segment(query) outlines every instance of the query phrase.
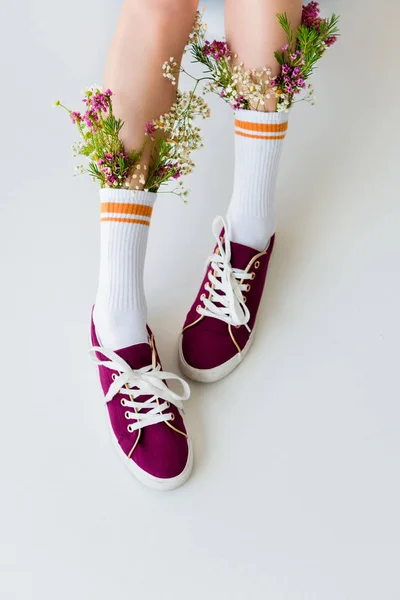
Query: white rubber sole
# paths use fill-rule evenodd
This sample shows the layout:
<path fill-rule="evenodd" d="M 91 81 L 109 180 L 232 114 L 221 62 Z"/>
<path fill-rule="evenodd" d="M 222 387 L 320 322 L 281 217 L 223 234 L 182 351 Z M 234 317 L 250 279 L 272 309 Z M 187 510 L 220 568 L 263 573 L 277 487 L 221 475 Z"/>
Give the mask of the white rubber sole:
<path fill-rule="evenodd" d="M 177 477 L 166 479 L 158 478 L 149 474 L 138 466 L 134 461 L 126 456 L 119 444 L 116 438 L 109 419 L 108 414 L 107 407 L 105 407 L 107 420 L 109 426 L 112 442 L 120 458 L 125 466 L 138 481 L 147 487 L 159 491 L 171 491 L 180 487 L 189 479 L 193 468 L 193 453 L 192 442 L 188 438 L 188 457 L 186 465 L 183 471 Z"/>
<path fill-rule="evenodd" d="M 185 361 L 182 350 L 182 334 L 180 335 L 179 342 L 179 357 L 181 370 L 185 376 L 195 381 L 205 383 L 210 383 L 218 381 L 230 374 L 235 369 L 236 369 L 243 360 L 248 352 L 253 342 L 255 330 L 253 330 L 246 345 L 243 349 L 241 353 L 238 353 L 232 358 L 221 365 L 210 369 L 198 369 L 191 366 Z"/>

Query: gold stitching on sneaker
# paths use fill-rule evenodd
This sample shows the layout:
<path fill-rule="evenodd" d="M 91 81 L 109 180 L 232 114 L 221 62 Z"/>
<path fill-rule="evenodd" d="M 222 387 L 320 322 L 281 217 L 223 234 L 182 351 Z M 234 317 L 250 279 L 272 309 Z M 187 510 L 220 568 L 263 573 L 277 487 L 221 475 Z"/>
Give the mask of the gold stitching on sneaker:
<path fill-rule="evenodd" d="M 241 349 L 233 335 L 231 325 L 228 325 L 228 328 L 230 336 L 232 340 L 232 341 L 240 354 L 241 350 Z"/>
<path fill-rule="evenodd" d="M 182 329 L 182 333 L 189 328 L 193 326 L 202 320 L 204 317 L 202 314 L 198 319 L 187 325 Z"/>
<path fill-rule="evenodd" d="M 254 263 L 254 267 L 255 265 L 257 262 L 260 263 L 260 261 L 258 259 L 266 255 L 269 247 L 269 244 L 267 248 L 265 251 L 261 252 L 253 257 L 247 266 L 245 270 L 245 273 L 248 273 L 253 265 Z M 240 284 L 243 284 L 244 280 L 243 278 L 240 282 Z M 258 266 L 254 268 L 259 268 L 259 264 Z"/>
<path fill-rule="evenodd" d="M 193 322 L 187 325 L 182 329 L 182 333 L 189 328 L 195 325 L 203 319 L 205 318 L 204 315 L 200 315 L 200 317 Z M 211 296 L 211 292 L 214 288 L 214 285 L 212 285 L 208 287 L 208 298 L 209 300 Z M 196 308 L 196 313 L 197 311 L 197 306 Z"/>

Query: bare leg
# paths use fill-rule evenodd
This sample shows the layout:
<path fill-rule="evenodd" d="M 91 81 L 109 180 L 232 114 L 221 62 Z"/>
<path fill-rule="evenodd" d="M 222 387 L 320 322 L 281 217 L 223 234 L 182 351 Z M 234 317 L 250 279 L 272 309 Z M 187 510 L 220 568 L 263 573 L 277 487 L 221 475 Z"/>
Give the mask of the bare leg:
<path fill-rule="evenodd" d="M 198 0 L 124 0 L 120 17 L 107 59 L 104 80 L 105 87 L 113 91 L 113 106 L 116 116 L 126 121 L 121 136 L 127 150 L 140 149 L 144 139 L 145 123 L 154 119 L 167 112 L 175 99 L 176 87 L 163 77 L 162 68 L 163 63 L 173 56 L 179 63 L 194 20 Z M 142 163 L 149 163 L 150 144 L 144 153 Z"/>
<path fill-rule="evenodd" d="M 179 63 L 194 20 L 198 0 L 124 0 L 120 17 L 107 60 L 105 71 L 104 86 L 113 90 L 113 113 L 125 122 L 120 134 L 126 150 L 140 150 L 145 139 L 145 124 L 168 112 L 176 97 L 176 87 L 167 79 L 163 77 L 162 65 L 172 57 Z M 103 189 L 101 193 L 101 251 L 99 284 L 94 313 L 95 324 L 103 344 L 110 348 L 116 349 L 147 341 L 148 336 L 146 325 L 147 313 L 143 275 L 149 223 L 156 197 L 155 193 L 139 191 L 133 196 L 129 189 Z M 141 162 L 144 167 L 148 165 L 152 146 L 147 144 Z M 141 186 L 135 172 L 132 186 L 136 191 Z"/>
<path fill-rule="evenodd" d="M 288 114 L 276 111 L 276 98 L 266 99 L 261 112 L 257 112 L 258 106 L 250 106 L 251 110 L 237 111 L 235 125 L 235 164 L 233 192 L 227 214 L 232 236 L 235 241 L 259 250 L 264 248 L 275 231 L 275 201 L 276 181 L 283 142 L 288 124 Z M 226 35 L 229 47 L 237 56 L 236 60 L 249 69 L 269 68 L 274 76 L 279 75 L 280 67 L 274 56 L 274 52 L 286 44 L 286 36 L 277 19 L 277 13 L 286 13 L 293 29 L 299 25 L 301 18 L 302 0 L 225 0 Z"/>
<path fill-rule="evenodd" d="M 298 26 L 301 18 L 302 0 L 225 0 L 225 25 L 227 41 L 232 52 L 238 54 L 238 62 L 243 62 L 246 68 L 260 68 L 266 66 L 270 68 L 274 76 L 279 74 L 279 66 L 274 56 L 274 52 L 282 47 L 286 42 L 285 35 L 276 18 L 277 13 L 286 13 L 293 29 Z M 267 110 L 274 111 L 276 107 L 275 99 L 267 100 L 266 106 Z"/>

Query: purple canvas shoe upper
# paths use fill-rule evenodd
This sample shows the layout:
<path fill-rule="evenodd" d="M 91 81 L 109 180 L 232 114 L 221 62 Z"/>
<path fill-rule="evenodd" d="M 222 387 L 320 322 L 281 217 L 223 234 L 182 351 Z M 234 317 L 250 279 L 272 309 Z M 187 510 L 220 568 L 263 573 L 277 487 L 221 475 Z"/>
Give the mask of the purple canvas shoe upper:
<path fill-rule="evenodd" d="M 222 320 L 208 316 L 202 316 L 198 311 L 204 304 L 204 298 L 209 298 L 210 293 L 206 288 L 209 283 L 209 274 L 214 271 L 210 263 L 196 298 L 185 320 L 182 336 L 182 354 L 187 364 L 194 368 L 203 370 L 212 369 L 226 362 L 243 350 L 247 343 L 254 326 L 263 291 L 270 259 L 273 249 L 275 236 L 273 235 L 266 251 L 262 252 L 234 242 L 230 242 L 231 257 L 230 263 L 233 268 L 240 269 L 251 274 L 251 278 L 242 282 L 248 287 L 242 292 L 244 302 L 250 314 L 247 325 L 231 325 Z M 222 231 L 220 239 L 225 248 L 224 231 Z M 218 254 L 218 243 L 213 252 Z"/>
<path fill-rule="evenodd" d="M 130 399 L 130 395 L 118 393 L 107 404 L 107 408 L 111 426 L 118 443 L 124 454 L 145 472 L 157 478 L 168 479 L 176 477 L 184 470 L 188 460 L 188 445 L 186 429 L 179 410 L 173 403 L 168 403 L 167 408 L 161 414 L 173 414 L 172 420 L 149 425 L 135 431 L 128 431 L 128 425 L 137 423 L 136 419 L 126 418 L 126 413 L 132 413 L 132 409 L 127 408 L 124 402 Z M 150 365 L 157 366 L 153 363 L 161 365 L 152 333 L 148 327 L 149 335 L 149 343 L 143 343 L 117 350 L 115 354 L 122 358 L 134 371 Z M 109 391 L 110 387 L 121 373 L 98 364 L 98 369 L 102 388 L 105 396 Z M 137 390 L 133 387 L 131 392 L 135 402 L 144 402 L 150 399 L 153 395 L 135 395 Z M 93 347 L 100 347 L 92 317 L 91 332 L 91 339 Z M 96 358 L 103 361 L 108 361 L 109 357 L 99 352 L 95 352 Z M 145 413 L 152 409 L 144 408 L 138 412 Z M 164 401 L 160 399 L 160 406 Z"/>

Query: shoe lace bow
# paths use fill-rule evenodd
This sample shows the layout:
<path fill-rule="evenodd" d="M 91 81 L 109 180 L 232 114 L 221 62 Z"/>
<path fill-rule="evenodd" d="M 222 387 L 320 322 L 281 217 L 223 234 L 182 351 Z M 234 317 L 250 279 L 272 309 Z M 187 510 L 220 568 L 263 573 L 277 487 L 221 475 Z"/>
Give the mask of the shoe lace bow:
<path fill-rule="evenodd" d="M 184 401 L 188 400 L 190 396 L 190 388 L 186 381 L 172 373 L 161 370 L 160 364 L 146 366 L 139 369 L 132 369 L 126 361 L 112 350 L 101 347 L 92 347 L 89 351 L 95 364 L 109 369 L 119 374 L 113 374 L 113 380 L 105 397 L 106 403 L 110 402 L 118 394 L 128 396 L 121 401 L 122 405 L 133 410 L 125 412 L 125 418 L 137 421 L 128 425 L 128 431 L 132 432 L 157 423 L 174 420 L 173 412 L 166 413 L 162 412 L 169 408 L 171 404 L 182 411 Z M 166 380 L 176 380 L 182 385 L 182 394 L 177 394 L 166 385 Z M 134 399 L 143 395 L 150 396 L 147 400 L 138 402 Z M 102 360 L 97 357 L 96 353 L 98 353 L 110 360 Z"/>

